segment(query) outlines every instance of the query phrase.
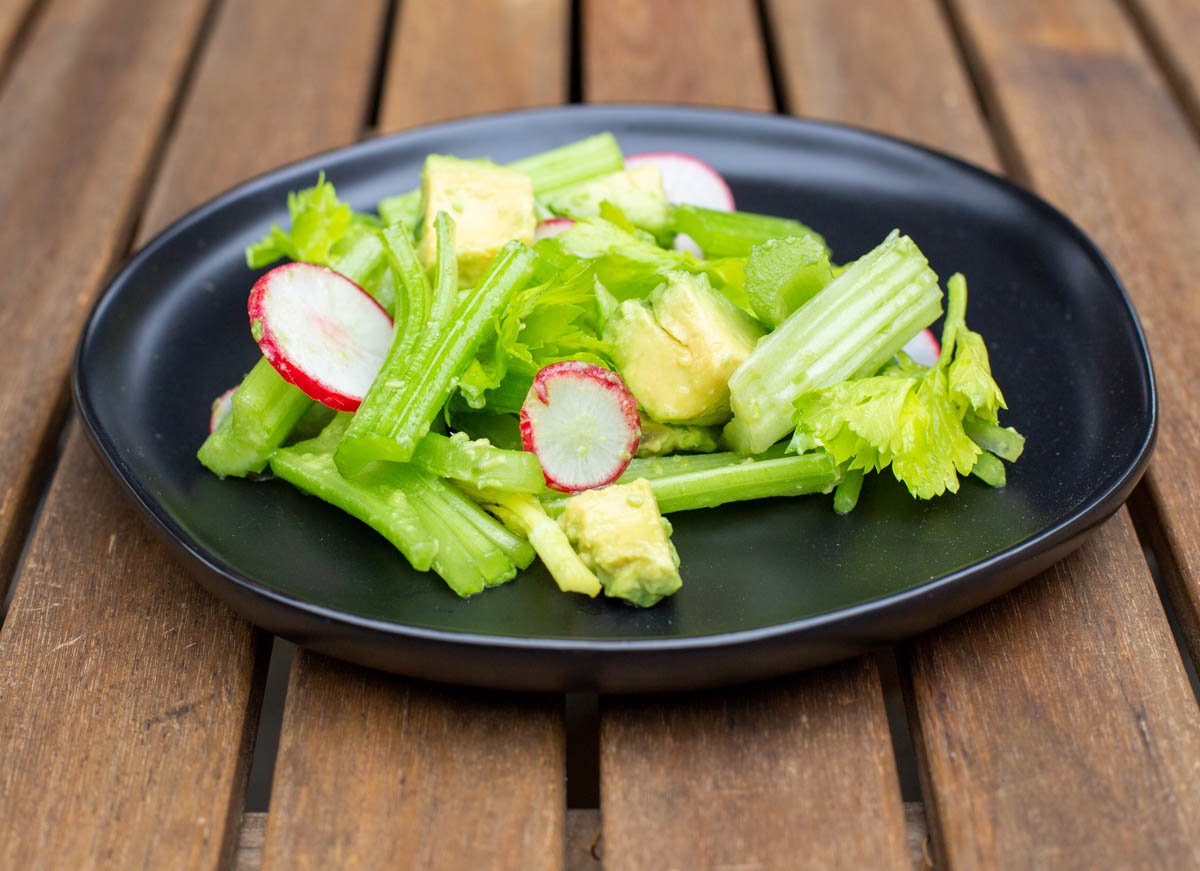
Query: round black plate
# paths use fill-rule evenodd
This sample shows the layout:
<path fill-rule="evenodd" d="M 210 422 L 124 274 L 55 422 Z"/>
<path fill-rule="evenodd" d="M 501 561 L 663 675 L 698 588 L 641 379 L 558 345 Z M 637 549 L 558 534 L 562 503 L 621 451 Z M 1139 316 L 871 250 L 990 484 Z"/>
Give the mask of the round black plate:
<path fill-rule="evenodd" d="M 1046 203 L 991 174 L 913 145 L 843 127 L 737 112 L 655 107 L 572 107 L 482 117 L 421 129 L 327 153 L 248 182 L 190 214 L 152 241 L 125 266 L 98 302 L 81 339 L 74 375 L 75 401 L 100 453 L 207 588 L 258 625 L 311 648 L 358 663 L 420 677 L 502 688 L 548 690 L 656 691 L 700 687 L 771 676 L 825 663 L 925 630 L 1003 593 L 1077 547 L 1083 534 L 1117 509 L 1144 470 L 1156 432 L 1155 394 L 1148 351 L 1128 298 L 1101 254 L 1077 228 Z M 648 611 L 559 593 L 541 567 L 469 601 L 459 601 L 434 574 L 417 574 L 382 538 L 347 516 L 282 484 L 215 479 L 193 457 L 206 429 L 210 398 L 237 382 L 258 356 L 246 324 L 245 298 L 253 278 L 241 259 L 243 247 L 286 216 L 286 192 L 309 185 L 322 168 L 354 207 L 370 210 L 381 197 L 414 187 L 424 155 L 436 152 L 509 160 L 605 130 L 613 130 L 626 152 L 675 149 L 696 153 L 726 175 L 742 209 L 796 217 L 824 232 L 839 260 L 854 258 L 898 226 L 916 239 L 940 275 L 962 270 L 970 281 L 969 323 L 988 340 L 994 372 L 1012 407 L 1005 420 L 1027 435 L 1028 447 L 1001 491 L 968 479 L 958 495 L 917 504 L 890 478 L 871 479 L 854 514 L 837 517 L 827 497 L 763 501 L 673 516 L 685 585 L 675 597 Z"/>

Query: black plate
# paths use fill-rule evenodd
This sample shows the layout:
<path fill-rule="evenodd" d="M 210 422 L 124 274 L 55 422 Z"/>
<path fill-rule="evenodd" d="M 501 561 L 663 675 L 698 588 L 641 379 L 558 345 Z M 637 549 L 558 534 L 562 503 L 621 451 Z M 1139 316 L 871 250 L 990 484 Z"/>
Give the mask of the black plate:
<path fill-rule="evenodd" d="M 986 172 L 910 144 L 839 126 L 737 112 L 653 107 L 572 107 L 484 117 L 426 128 L 321 155 L 246 183 L 187 216 L 152 241 L 127 264 L 100 299 L 82 336 L 74 374 L 76 403 L 98 450 L 208 590 L 266 629 L 333 656 L 415 676 L 505 689 L 639 691 L 690 688 L 767 677 L 825 663 L 925 630 L 1005 592 L 1078 546 L 1084 533 L 1117 510 L 1145 468 L 1157 428 L 1151 364 L 1138 321 L 1118 280 L 1094 245 L 1062 215 L 1034 196 Z M 371 209 L 380 197 L 413 187 L 424 155 L 436 151 L 509 160 L 604 130 L 613 130 L 627 152 L 677 149 L 696 153 L 726 175 L 742 209 L 798 217 L 824 232 L 839 260 L 853 258 L 898 226 L 917 240 L 940 275 L 964 270 L 971 283 L 969 322 L 988 339 L 994 371 L 1013 408 L 1005 420 L 1027 435 L 1028 448 L 999 492 L 968 479 L 957 496 L 916 504 L 889 478 L 870 479 L 852 516 L 835 516 L 827 497 L 763 501 L 673 516 L 685 585 L 674 598 L 648 611 L 558 593 L 540 566 L 503 588 L 460 602 L 434 574 L 415 574 L 381 536 L 280 482 L 219 481 L 193 459 L 205 432 L 210 398 L 238 381 L 258 355 L 247 328 L 244 301 L 253 277 L 241 260 L 243 247 L 285 216 L 286 192 L 310 184 L 321 168 L 356 208 Z"/>

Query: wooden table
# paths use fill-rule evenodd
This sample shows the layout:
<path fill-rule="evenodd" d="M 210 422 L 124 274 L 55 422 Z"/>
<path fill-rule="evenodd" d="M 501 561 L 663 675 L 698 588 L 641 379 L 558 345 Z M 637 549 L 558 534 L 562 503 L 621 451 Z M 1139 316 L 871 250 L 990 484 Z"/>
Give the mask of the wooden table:
<path fill-rule="evenodd" d="M 0 421 L 0 593 L 12 586 L 0 637 L 0 868 L 414 867 L 597 867 L 597 854 L 609 868 L 902 868 L 931 861 L 944 868 L 1200 868 L 1200 722 L 1191 665 L 1200 647 L 1200 285 L 1200 6 L 1188 0 L 766 0 L 656 0 L 400 0 L 0 0 Z M 1134 498 L 1076 554 L 1001 600 L 896 649 L 764 685 L 679 697 L 600 699 L 597 737 L 567 723 L 562 698 L 522 698 L 418 684 L 300 652 L 290 672 L 268 815 L 242 813 L 272 640 L 198 589 L 155 541 L 90 451 L 67 407 L 69 354 L 90 302 L 126 255 L 180 213 L 255 172 L 352 140 L 470 113 L 579 100 L 703 103 L 834 119 L 909 137 L 1011 175 L 1065 209 L 1099 242 L 1131 289 L 1154 349 L 1163 419 L 1156 459 Z M 567 755 L 574 766 L 599 764 L 599 810 L 567 809 Z M 913 742 L 921 801 L 904 803 L 896 766 Z M 889 721 L 883 688 L 894 673 L 907 715 Z"/>

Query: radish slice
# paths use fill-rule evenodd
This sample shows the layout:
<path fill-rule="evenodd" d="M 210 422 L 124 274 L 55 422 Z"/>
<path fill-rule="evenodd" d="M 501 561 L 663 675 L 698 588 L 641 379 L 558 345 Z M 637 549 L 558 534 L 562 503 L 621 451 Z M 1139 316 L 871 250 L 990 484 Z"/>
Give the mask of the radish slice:
<path fill-rule="evenodd" d="M 252 288 L 248 302 L 251 330 L 263 353 L 280 375 L 312 398 L 338 411 L 356 411 L 384 360 L 391 344 L 393 324 L 385 310 L 363 289 L 343 275 L 320 265 L 298 262 L 281 265 L 262 276 Z"/>
<path fill-rule="evenodd" d="M 626 156 L 624 162 L 627 168 L 649 163 L 657 166 L 661 174 L 666 198 L 671 203 L 688 204 L 721 211 L 733 211 L 735 207 L 733 194 L 722 176 L 709 164 L 692 155 L 679 152 L 653 152 Z"/>
<path fill-rule="evenodd" d="M 941 350 L 939 341 L 931 330 L 925 329 L 904 345 L 903 350 L 914 362 L 927 366 L 933 366 L 940 356 Z"/>
<path fill-rule="evenodd" d="M 214 399 L 211 405 L 209 425 L 209 434 L 213 433 L 224 419 L 227 417 L 232 410 L 232 398 L 237 389 L 237 386 L 233 386 Z"/>
<path fill-rule="evenodd" d="M 576 361 L 566 361 L 545 366 L 537 374 L 520 412 L 520 429 L 524 448 L 538 456 L 548 486 L 559 491 L 572 493 L 607 485 L 618 478 L 636 453 L 641 431 L 636 401 L 618 374 L 593 364 Z"/>
<path fill-rule="evenodd" d="M 539 222 L 535 227 L 534 236 L 535 242 L 545 238 L 550 238 L 558 235 L 576 223 L 573 219 L 566 217 L 556 217 Z"/>

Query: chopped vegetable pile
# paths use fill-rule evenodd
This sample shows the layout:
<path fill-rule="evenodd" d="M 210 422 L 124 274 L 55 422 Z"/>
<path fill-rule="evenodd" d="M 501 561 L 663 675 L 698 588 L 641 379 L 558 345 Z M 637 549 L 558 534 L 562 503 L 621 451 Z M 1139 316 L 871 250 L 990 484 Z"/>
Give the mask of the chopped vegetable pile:
<path fill-rule="evenodd" d="M 262 274 L 249 293 L 250 332 L 264 355 L 239 384 L 215 399 L 199 460 L 216 475 L 252 478 L 268 472 L 377 529 L 419 571 L 433 570 L 462 598 L 506 582 L 539 557 L 561 590 L 651 606 L 683 586 L 667 514 L 752 499 L 829 493 L 838 514 L 854 510 L 866 474 L 888 470 L 918 500 L 957 492 L 965 475 L 999 488 L 1024 447 L 1021 435 L 999 423 L 1005 400 L 992 377 L 984 339 L 966 325 L 967 282 L 954 274 L 943 289 L 915 241 L 895 231 L 852 262 L 836 264 L 824 237 L 795 219 L 735 211 L 730 187 L 712 167 L 692 155 L 665 152 L 624 156 L 611 134 L 601 134 L 502 166 L 486 160 L 430 155 L 418 189 L 381 201 L 377 216 L 353 211 L 325 178 L 289 197 L 290 228 L 275 227 L 245 252 L 251 269 L 287 261 Z M 947 309 L 940 343 L 928 329 L 942 314 Z"/>

